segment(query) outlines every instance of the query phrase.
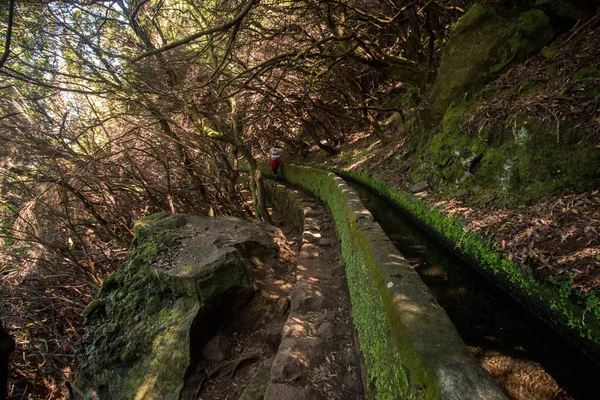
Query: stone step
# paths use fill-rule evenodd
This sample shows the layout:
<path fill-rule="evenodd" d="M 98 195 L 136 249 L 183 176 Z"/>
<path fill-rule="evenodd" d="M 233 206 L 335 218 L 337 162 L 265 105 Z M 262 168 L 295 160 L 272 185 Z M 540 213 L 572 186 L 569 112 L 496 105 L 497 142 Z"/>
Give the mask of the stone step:
<path fill-rule="evenodd" d="M 324 310 L 332 306 L 332 302 L 324 295 L 324 291 L 316 285 L 308 283 L 305 280 L 297 284 L 294 289 L 291 296 L 291 311 L 296 311 L 298 310 L 307 312 L 312 311 L 316 312 Z"/>

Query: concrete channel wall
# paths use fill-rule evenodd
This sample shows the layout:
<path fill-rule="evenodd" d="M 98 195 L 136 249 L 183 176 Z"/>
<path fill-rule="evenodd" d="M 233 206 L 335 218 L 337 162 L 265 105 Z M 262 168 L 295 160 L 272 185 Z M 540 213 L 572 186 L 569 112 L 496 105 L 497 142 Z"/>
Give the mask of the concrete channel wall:
<path fill-rule="evenodd" d="M 330 208 L 341 241 L 343 261 L 345 265 L 352 306 L 352 313 L 365 368 L 366 389 L 369 399 L 505 399 L 504 395 L 493 383 L 488 373 L 479 366 L 462 340 L 446 314 L 436 302 L 419 276 L 393 245 L 354 192 L 343 179 L 330 172 L 303 166 L 287 164 L 283 167 L 282 175 L 289 183 L 297 185 L 314 194 Z M 270 173 L 265 167 L 264 174 Z"/>

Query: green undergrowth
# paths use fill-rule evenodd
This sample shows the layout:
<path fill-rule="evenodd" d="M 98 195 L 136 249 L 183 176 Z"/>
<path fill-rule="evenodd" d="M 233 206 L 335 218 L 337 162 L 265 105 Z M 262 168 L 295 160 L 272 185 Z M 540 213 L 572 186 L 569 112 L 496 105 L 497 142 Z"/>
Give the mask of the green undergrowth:
<path fill-rule="evenodd" d="M 498 284 L 510 294 L 560 331 L 589 352 L 597 359 L 600 355 L 600 300 L 598 293 L 573 291 L 569 280 L 540 280 L 535 278 L 532 270 L 528 267 L 522 268 L 514 262 L 503 257 L 496 249 L 493 243 L 472 230 L 465 231 L 463 223 L 456 219 L 448 217 L 435 207 L 425 203 L 412 194 L 396 191 L 377 179 L 348 171 L 334 169 L 334 172 L 344 178 L 353 180 L 371 189 L 390 202 L 435 236 L 469 263 Z"/>
<path fill-rule="evenodd" d="M 401 360 L 392 340 L 386 309 L 375 281 L 371 275 L 376 266 L 371 265 L 374 261 L 369 255 L 368 246 L 358 226 L 351 208 L 334 179 L 325 170 L 291 165 L 284 165 L 282 173 L 288 182 L 310 191 L 327 204 L 333 215 L 342 246 L 342 259 L 346 267 L 347 278 L 351 299 L 353 319 L 365 365 L 366 391 L 370 399 L 407 399 L 420 398 L 419 391 L 412 386 L 402 365 L 406 365 L 407 360 Z M 432 392 L 437 391 L 437 382 L 421 382 L 416 383 Z M 426 398 L 437 398 L 433 395 Z M 421 377 L 415 376 L 415 381 Z"/>

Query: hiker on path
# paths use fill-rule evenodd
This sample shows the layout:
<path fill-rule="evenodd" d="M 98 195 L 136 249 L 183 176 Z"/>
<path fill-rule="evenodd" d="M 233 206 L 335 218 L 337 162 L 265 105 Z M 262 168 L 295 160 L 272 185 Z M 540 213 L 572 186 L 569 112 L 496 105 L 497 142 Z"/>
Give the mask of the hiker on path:
<path fill-rule="evenodd" d="M 274 177 L 277 178 L 278 176 L 278 168 L 280 164 L 281 161 L 280 156 L 280 150 L 277 146 L 277 144 L 273 144 L 272 148 L 270 150 L 270 166 L 273 172 Z"/>

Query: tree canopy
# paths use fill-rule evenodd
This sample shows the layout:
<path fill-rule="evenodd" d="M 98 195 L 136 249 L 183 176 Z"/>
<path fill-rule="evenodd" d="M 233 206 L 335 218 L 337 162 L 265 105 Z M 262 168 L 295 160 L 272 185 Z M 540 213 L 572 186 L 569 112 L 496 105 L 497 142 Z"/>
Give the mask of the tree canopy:
<path fill-rule="evenodd" d="M 395 90 L 420 90 L 434 71 L 450 23 L 463 12 L 463 0 L 364 0 L 352 1 L 318 0 L 285 1 L 265 0 L 38 0 L 25 1 L 11 0 L 0 6 L 0 43 L 4 43 L 0 64 L 0 167 L 2 175 L 2 229 L 4 276 L 16 279 L 44 276 L 38 295 L 52 300 L 75 290 L 83 301 L 115 266 L 132 235 L 132 221 L 157 211 L 254 216 L 269 221 L 257 162 L 266 158 L 265 148 L 274 141 L 283 142 L 288 150 L 300 153 L 315 145 L 331 155 L 357 131 L 370 130 L 374 136 L 386 140 L 377 119 L 402 110 L 385 95 Z M 241 157 L 250 166 L 249 185 L 255 209 L 251 211 L 242 200 L 238 161 Z M 59 347 L 80 329 L 61 325 L 50 328 L 60 333 L 50 346 Z M 52 360 L 66 377 L 64 361 Z M 60 281 L 62 289 L 46 290 Z M 70 304 L 73 310 L 81 312 L 81 304 Z M 33 308 L 31 300 L 19 304 Z"/>

